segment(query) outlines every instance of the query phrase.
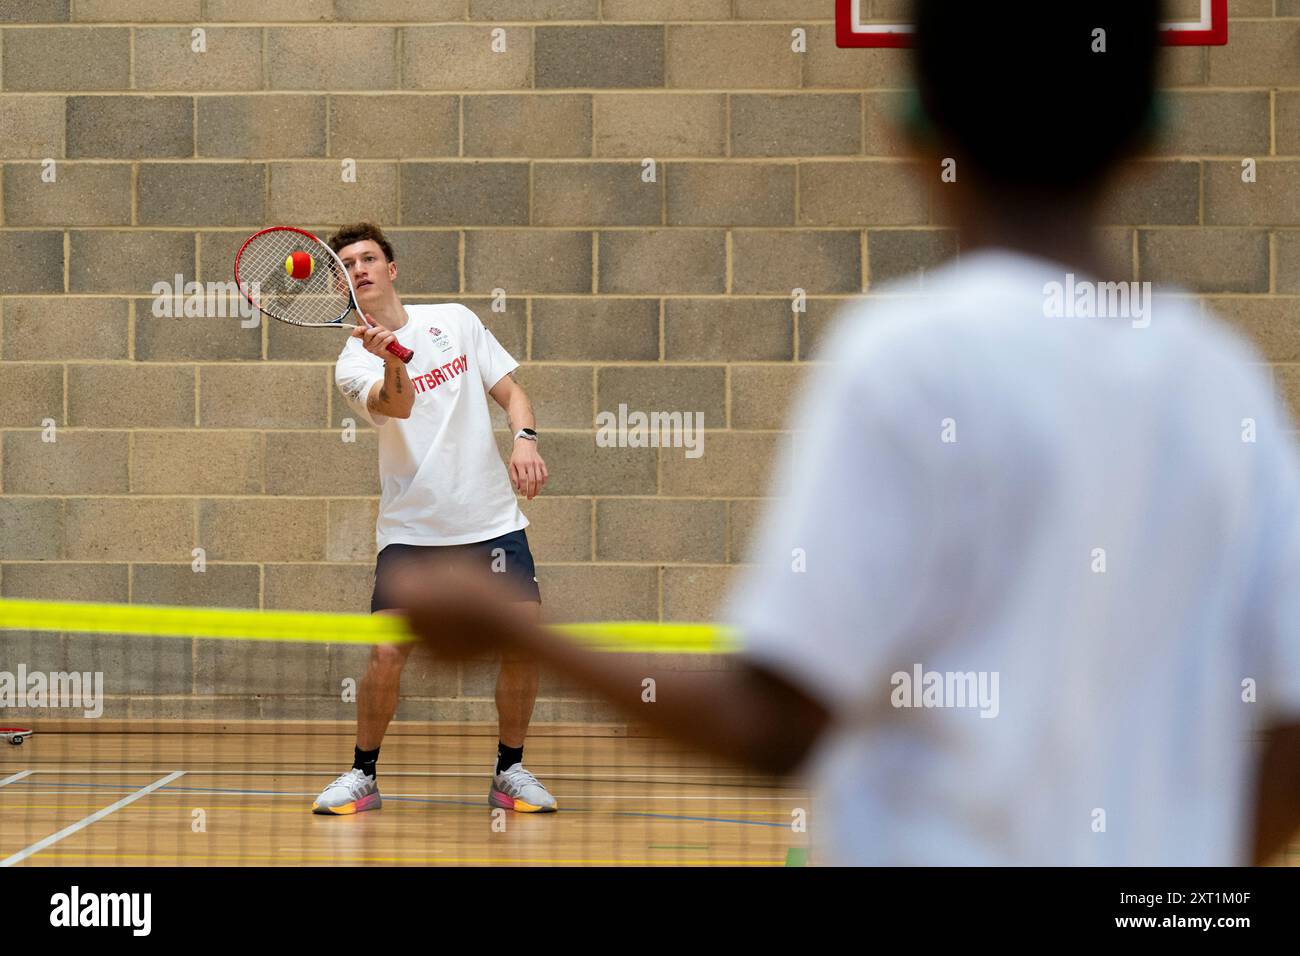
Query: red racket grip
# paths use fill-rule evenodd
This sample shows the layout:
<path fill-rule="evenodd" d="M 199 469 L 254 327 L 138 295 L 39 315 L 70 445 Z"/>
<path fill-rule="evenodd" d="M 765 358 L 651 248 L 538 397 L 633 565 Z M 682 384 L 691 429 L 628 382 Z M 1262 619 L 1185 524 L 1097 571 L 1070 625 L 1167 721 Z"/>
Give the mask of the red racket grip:
<path fill-rule="evenodd" d="M 405 364 L 409 363 L 415 353 L 410 349 L 395 341 L 389 343 L 385 350 L 397 357 Z M 375 325 L 365 313 L 358 311 L 358 313 L 369 326 L 374 327 Z"/>

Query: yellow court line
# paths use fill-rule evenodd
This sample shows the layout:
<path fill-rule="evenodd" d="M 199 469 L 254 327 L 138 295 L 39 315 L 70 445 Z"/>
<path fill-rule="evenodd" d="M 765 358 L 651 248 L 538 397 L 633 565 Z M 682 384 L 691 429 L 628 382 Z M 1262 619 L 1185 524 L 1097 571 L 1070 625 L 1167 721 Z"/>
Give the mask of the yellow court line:
<path fill-rule="evenodd" d="M 568 798 L 565 803 L 569 809 L 595 813 L 599 816 L 601 825 L 606 825 L 605 816 L 644 815 L 653 818 L 673 818 L 678 824 L 712 823 L 725 821 L 696 819 L 695 815 L 701 813 L 771 818 L 771 822 L 788 822 L 788 814 L 770 811 L 723 807 L 631 808 L 601 808 L 578 806 L 583 798 Z M 295 805 L 286 807 L 259 807 L 249 806 L 234 808 L 218 805 L 211 806 L 213 810 L 229 811 L 236 810 L 240 813 L 277 813 L 302 815 L 305 819 L 313 814 L 300 802 L 311 795 L 294 796 Z M 11 812 L 38 810 L 97 810 L 101 804 L 94 803 L 84 805 L 62 804 L 20 804 L 6 803 L 5 810 Z M 448 806 L 444 804 L 431 808 L 439 810 L 455 809 L 476 812 L 489 810 L 489 805 L 485 799 L 478 805 L 468 806 L 458 803 Z M 401 807 L 394 795 L 393 805 L 385 804 L 384 810 L 403 809 L 407 811 L 432 809 L 426 804 Z M 168 812 L 188 814 L 192 807 L 169 807 Z M 156 814 L 161 808 L 154 804 L 140 808 Z M 476 792 L 463 796 L 474 799 L 480 795 Z M 124 816 L 129 812 L 125 807 L 120 813 Z M 578 814 L 572 813 L 569 818 L 575 818 Z M 692 817 L 678 820 L 677 817 Z"/>
<path fill-rule="evenodd" d="M 0 598 L 0 630 L 16 630 L 145 636 L 352 644 L 398 644 L 415 640 L 400 616 L 378 615 L 78 602 L 58 602 Z M 734 630 L 713 624 L 614 621 L 552 625 L 552 629 L 598 649 L 618 652 L 712 654 L 733 652 L 737 645 Z"/>
<path fill-rule="evenodd" d="M 730 788 L 743 787 L 766 790 L 795 789 L 779 785 L 748 785 L 743 782 L 759 775 L 741 772 L 697 775 L 666 773 L 652 776 L 658 768 L 645 771 L 590 771 L 582 773 L 566 771 L 547 771 L 547 778 L 583 782 L 621 784 L 643 783 L 650 785 L 680 784 L 684 786 L 711 785 Z M 186 769 L 187 776 L 260 777 L 328 775 L 337 771 L 337 764 L 307 769 L 264 769 L 231 762 L 209 769 Z M 149 768 L 109 767 L 69 767 L 36 764 L 30 774 L 60 777 L 73 776 L 79 774 L 103 776 L 155 775 L 169 771 Z M 485 778 L 486 774 L 479 769 L 460 771 L 431 771 L 385 770 L 386 778 L 428 778 L 447 778 L 468 779 Z M 482 762 L 477 760 L 473 766 L 481 768 Z M 48 731 L 45 735 L 47 741 L 53 735 Z M 102 764 L 112 764 L 112 760 L 104 760 Z"/>
<path fill-rule="evenodd" d="M 681 865 L 704 866 L 761 866 L 784 867 L 785 860 L 752 859 L 740 860 L 651 860 L 564 858 L 438 857 L 376 857 L 298 856 L 289 858 L 266 855 L 178 854 L 162 852 L 157 853 L 85 854 L 69 851 L 34 854 L 34 858 L 103 859 L 153 859 L 227 861 L 276 861 L 287 865 L 316 862 L 336 865 L 354 863 L 423 863 L 517 865 L 604 865 L 675 866 Z"/>

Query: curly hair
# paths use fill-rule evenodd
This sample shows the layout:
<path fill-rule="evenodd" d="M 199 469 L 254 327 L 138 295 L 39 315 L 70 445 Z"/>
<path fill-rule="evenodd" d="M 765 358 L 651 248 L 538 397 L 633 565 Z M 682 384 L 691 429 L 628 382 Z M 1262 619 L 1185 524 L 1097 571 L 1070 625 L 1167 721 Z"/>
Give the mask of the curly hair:
<path fill-rule="evenodd" d="M 328 239 L 328 244 L 336 253 L 348 245 L 367 240 L 371 240 L 378 244 L 385 256 L 387 261 L 392 262 L 396 260 L 391 245 L 378 225 L 370 222 L 360 222 L 342 227 Z"/>

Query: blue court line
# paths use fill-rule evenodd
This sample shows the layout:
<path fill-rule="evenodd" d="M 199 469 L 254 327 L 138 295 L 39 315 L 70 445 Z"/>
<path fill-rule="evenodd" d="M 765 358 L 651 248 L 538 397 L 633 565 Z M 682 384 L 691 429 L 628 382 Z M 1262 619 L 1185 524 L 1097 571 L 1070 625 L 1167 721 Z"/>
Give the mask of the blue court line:
<path fill-rule="evenodd" d="M 694 822 L 713 822 L 768 827 L 785 828 L 789 824 L 735 819 L 689 816 L 633 811 L 599 811 L 592 808 L 566 808 L 564 813 L 606 813 L 613 816 L 644 817 Z M 217 788 L 199 788 L 164 786 L 153 792 L 184 792 L 209 794 L 300 796 L 297 792 Z M 460 801 L 398 796 L 384 796 L 384 802 L 404 802 L 449 806 L 486 807 L 487 803 L 476 801 Z M 134 792 L 136 788 L 124 787 L 108 784 L 80 783 L 65 783 L 57 784 L 33 782 L 43 786 L 56 786 L 60 788 L 80 787 L 90 789 L 130 792 Z M 21 792 L 22 784 L 29 783 L 31 777 L 10 785 L 17 792 Z"/>
<path fill-rule="evenodd" d="M 698 817 L 634 811 L 613 811 L 613 815 L 657 818 L 686 821 L 709 822 L 729 823 L 758 826 L 781 828 L 788 828 L 789 823 L 774 823 L 757 821 L 739 820 L 724 818 Z M 589 810 L 582 812 L 593 812 Z"/>

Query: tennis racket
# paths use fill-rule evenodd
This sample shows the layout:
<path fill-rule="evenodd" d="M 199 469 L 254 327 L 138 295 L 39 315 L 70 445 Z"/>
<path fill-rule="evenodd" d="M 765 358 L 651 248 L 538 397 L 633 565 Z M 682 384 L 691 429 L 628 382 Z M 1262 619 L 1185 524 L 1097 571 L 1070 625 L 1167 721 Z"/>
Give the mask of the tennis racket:
<path fill-rule="evenodd" d="M 8 727 L 0 727 L 0 739 L 6 740 L 13 745 L 21 745 L 26 737 L 31 735 L 33 732 L 30 728 Z"/>
<path fill-rule="evenodd" d="M 235 278 L 241 292 L 253 306 L 271 318 L 297 326 L 357 329 L 363 327 L 344 323 L 353 310 L 369 325 L 373 325 L 360 310 L 348 272 L 335 252 L 317 237 L 301 229 L 279 226 L 256 232 L 241 247 L 235 258 Z M 386 350 L 407 364 L 415 353 L 394 341 Z"/>

